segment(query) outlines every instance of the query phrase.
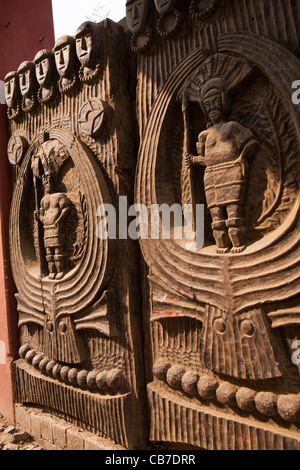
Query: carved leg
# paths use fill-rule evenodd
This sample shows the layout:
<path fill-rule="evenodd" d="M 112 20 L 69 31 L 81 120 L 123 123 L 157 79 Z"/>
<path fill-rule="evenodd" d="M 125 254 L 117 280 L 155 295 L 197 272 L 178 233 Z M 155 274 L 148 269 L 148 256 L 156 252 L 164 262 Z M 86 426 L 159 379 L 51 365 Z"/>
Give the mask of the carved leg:
<path fill-rule="evenodd" d="M 240 205 L 231 205 L 227 207 L 228 220 L 226 221 L 226 225 L 228 229 L 228 234 L 233 246 L 231 253 L 239 253 L 243 251 L 246 247 L 246 231 L 244 213 L 244 207 Z"/>
<path fill-rule="evenodd" d="M 212 224 L 213 234 L 215 240 L 217 245 L 217 253 L 223 254 L 229 252 L 231 244 L 228 235 L 225 220 L 225 213 L 224 208 L 220 207 L 215 207 L 211 209 L 211 214 L 213 222 Z"/>
<path fill-rule="evenodd" d="M 46 260 L 48 264 L 49 274 L 49 278 L 51 279 L 55 279 L 57 271 L 56 272 L 56 268 L 54 260 L 54 252 L 53 254 L 54 249 L 52 248 L 47 247 L 46 250 Z"/>
<path fill-rule="evenodd" d="M 63 254 L 63 249 L 61 248 L 56 248 L 55 250 L 55 254 L 54 259 L 57 272 L 56 279 L 58 280 L 62 279 L 65 273 L 66 267 L 66 256 L 67 255 Z"/>

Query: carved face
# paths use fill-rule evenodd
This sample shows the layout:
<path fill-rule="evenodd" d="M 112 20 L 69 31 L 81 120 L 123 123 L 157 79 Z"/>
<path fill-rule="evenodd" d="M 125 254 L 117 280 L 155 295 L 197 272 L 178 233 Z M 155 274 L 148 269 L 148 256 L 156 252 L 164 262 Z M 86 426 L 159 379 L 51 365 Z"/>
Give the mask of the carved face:
<path fill-rule="evenodd" d="M 54 53 L 56 66 L 58 72 L 61 77 L 69 77 L 72 71 L 75 61 L 75 50 L 74 43 L 68 37 L 64 37 L 57 41 L 54 49 Z"/>
<path fill-rule="evenodd" d="M 149 11 L 149 0 L 128 0 L 126 4 L 126 16 L 129 29 L 134 33 L 136 33 L 143 29 L 147 22 Z"/>
<path fill-rule="evenodd" d="M 155 4 L 157 10 L 160 15 L 163 15 L 169 11 L 174 8 L 175 2 L 175 0 L 154 0 Z"/>
<path fill-rule="evenodd" d="M 86 67 L 92 67 L 100 52 L 100 36 L 98 32 L 98 26 L 95 24 L 90 22 L 86 22 L 77 29 L 75 37 L 76 43 L 76 50 L 78 58 L 82 65 Z"/>
<path fill-rule="evenodd" d="M 221 90 L 216 89 L 212 89 L 206 93 L 203 98 L 203 105 L 208 116 L 213 123 L 217 123 L 221 120 L 224 115 L 223 96 Z"/>
<path fill-rule="evenodd" d="M 36 74 L 37 80 L 40 86 L 44 86 L 48 84 L 51 80 L 51 65 L 49 57 L 45 56 L 44 57 L 37 61 L 35 63 Z"/>
<path fill-rule="evenodd" d="M 51 174 L 49 174 L 45 173 L 42 178 L 43 187 L 44 187 L 45 194 L 52 194 L 54 191 L 54 187 L 53 180 Z"/>
<path fill-rule="evenodd" d="M 8 108 L 12 108 L 16 106 L 19 94 L 19 91 L 18 78 L 17 74 L 9 74 L 5 80 L 5 95 L 6 101 Z"/>
<path fill-rule="evenodd" d="M 30 62 L 28 62 L 18 68 L 20 69 L 18 71 L 19 75 L 19 79 L 20 89 L 22 96 L 28 96 L 33 90 L 35 82 L 34 67 L 34 63 Z"/>

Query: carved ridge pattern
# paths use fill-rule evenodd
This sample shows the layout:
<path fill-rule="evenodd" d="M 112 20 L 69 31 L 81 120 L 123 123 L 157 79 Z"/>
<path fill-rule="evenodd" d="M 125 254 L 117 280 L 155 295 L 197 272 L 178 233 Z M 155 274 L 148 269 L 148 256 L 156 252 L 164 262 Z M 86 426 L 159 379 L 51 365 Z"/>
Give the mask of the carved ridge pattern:
<path fill-rule="evenodd" d="M 172 394 L 157 388 L 152 382 L 148 387 L 148 395 L 151 413 L 151 423 L 150 440 L 190 444 L 208 450 L 280 450 L 295 450 L 300 448 L 299 433 L 284 430 L 284 435 L 280 429 L 260 422 L 254 424 L 252 420 L 229 415 L 225 413 L 194 405 Z M 171 420 L 165 419 L 166 410 L 169 416 L 174 416 Z"/>
<path fill-rule="evenodd" d="M 299 290 L 299 275 L 292 268 L 297 261 L 297 247 L 299 243 L 296 226 L 298 218 L 300 198 L 298 198 L 294 209 L 286 221 L 273 237 L 269 236 L 265 238 L 264 247 L 260 246 L 253 259 L 253 251 L 250 247 L 249 254 L 233 257 L 226 257 L 221 268 L 216 267 L 211 270 L 219 275 L 219 281 L 214 280 L 214 287 L 209 290 L 205 282 L 208 262 L 214 264 L 214 256 L 206 257 L 200 253 L 191 255 L 180 249 L 171 241 L 159 241 L 155 244 L 147 241 L 141 241 L 141 246 L 147 262 L 151 264 L 155 274 L 176 290 L 181 289 L 184 296 L 201 300 L 225 310 L 232 308 L 234 313 L 260 303 L 262 299 L 272 301 L 282 299 L 282 287 L 287 284 L 287 276 L 289 280 L 289 291 L 286 297 L 291 297 L 297 294 Z M 157 204 L 155 185 L 155 160 L 164 113 L 182 80 L 182 75 L 189 76 L 195 65 L 201 63 L 201 53 L 196 51 L 189 56 L 176 70 L 167 82 L 156 103 L 150 116 L 141 147 L 138 165 L 136 189 L 136 202 L 144 204 Z M 283 84 L 278 83 L 278 87 L 286 102 L 290 102 L 290 84 L 299 65 L 292 54 L 283 55 L 281 46 L 273 44 L 273 48 L 278 51 L 279 63 L 282 70 Z M 255 51 L 257 47 L 252 44 L 254 36 L 237 34 L 219 38 L 221 52 L 229 49 L 235 52 L 239 52 L 239 46 L 225 46 L 224 42 L 237 44 L 242 42 L 243 54 L 247 55 L 245 51 Z M 276 248 L 278 261 L 272 285 L 257 289 L 258 280 L 270 272 L 268 266 L 268 257 L 274 268 L 274 254 L 273 247 L 285 237 L 285 243 L 281 242 L 281 248 Z M 278 64 L 269 63 L 264 55 L 263 70 L 277 82 L 278 78 L 273 70 Z M 234 297 L 226 299 L 223 281 L 222 271 L 231 281 Z M 192 272 L 191 267 L 198 265 L 206 266 L 199 277 Z M 299 124 L 292 103 L 290 109 L 299 136 Z M 261 47 L 270 42 L 255 36 Z M 167 273 L 177 271 L 176 282 Z M 184 281 L 189 271 L 189 285 Z M 256 286 L 254 296 L 250 285 Z M 247 286 L 243 283 L 247 277 Z M 148 172 L 143 174 L 145 167 Z"/>
<path fill-rule="evenodd" d="M 259 412 L 262 416 L 271 417 L 282 418 L 286 421 L 293 423 L 300 421 L 300 394 L 282 395 L 268 391 L 259 391 L 243 386 L 238 386 L 229 382 L 223 381 L 206 374 L 201 375 L 180 365 L 172 364 L 166 359 L 160 359 L 154 364 L 153 373 L 156 378 L 162 382 L 166 383 L 171 388 L 175 390 L 179 390 L 189 398 L 200 397 L 208 405 L 216 401 L 220 404 L 232 408 L 238 408 L 249 413 Z"/>

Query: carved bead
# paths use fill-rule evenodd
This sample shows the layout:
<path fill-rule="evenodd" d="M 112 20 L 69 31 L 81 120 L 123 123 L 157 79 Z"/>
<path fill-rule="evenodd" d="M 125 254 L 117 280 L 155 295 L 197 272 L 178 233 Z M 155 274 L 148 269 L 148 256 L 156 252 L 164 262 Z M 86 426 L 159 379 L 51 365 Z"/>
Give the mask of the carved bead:
<path fill-rule="evenodd" d="M 38 354 L 33 358 L 32 363 L 33 367 L 38 368 L 39 368 L 39 364 L 43 358 L 44 356 L 42 354 Z"/>
<path fill-rule="evenodd" d="M 60 373 L 60 372 L 62 368 L 62 366 L 58 364 L 54 364 L 56 365 L 54 366 L 52 371 L 52 375 L 54 379 L 59 379 L 61 378 Z"/>
<path fill-rule="evenodd" d="M 296 422 L 300 421 L 300 400 L 299 396 L 288 395 L 286 396 L 281 396 L 278 400 L 278 411 L 280 416 L 287 421 L 292 422 Z"/>
<path fill-rule="evenodd" d="M 215 320 L 214 324 L 214 328 L 216 332 L 221 334 L 225 333 L 226 329 L 226 325 L 225 321 L 221 318 L 219 318 Z"/>
<path fill-rule="evenodd" d="M 216 391 L 218 386 L 218 381 L 215 379 L 211 377 L 207 376 L 204 376 L 200 378 L 200 379 L 197 386 L 198 392 L 201 398 L 205 399 L 210 400 L 214 399 L 216 395 Z"/>
<path fill-rule="evenodd" d="M 113 369 L 107 373 L 106 382 L 109 387 L 114 390 L 120 389 L 123 385 L 125 380 L 124 376 L 121 370 L 117 369 Z"/>
<path fill-rule="evenodd" d="M 91 372 L 88 372 L 86 380 L 87 384 L 88 387 L 92 389 L 95 388 L 97 388 L 96 382 L 97 372 L 93 371 L 89 371 Z"/>
<path fill-rule="evenodd" d="M 39 370 L 44 373 L 46 372 L 46 369 L 49 362 L 49 358 L 47 357 L 42 357 L 44 358 L 40 361 L 39 366 Z"/>
<path fill-rule="evenodd" d="M 269 417 L 277 415 L 277 402 L 278 398 L 274 393 L 270 392 L 259 392 L 256 397 L 255 400 L 256 406 L 258 411 L 262 414 Z"/>
<path fill-rule="evenodd" d="M 77 378 L 77 382 L 80 387 L 85 387 L 87 384 L 87 380 L 86 382 L 88 371 L 84 370 L 80 370 L 82 371 L 78 372 Z"/>
<path fill-rule="evenodd" d="M 55 361 L 52 361 L 48 362 L 48 363 L 46 367 L 46 373 L 50 376 L 52 376 L 54 366 L 56 365 Z"/>
<path fill-rule="evenodd" d="M 167 381 L 170 386 L 175 389 L 181 389 L 181 384 L 182 378 L 185 373 L 185 371 L 182 367 L 178 365 L 174 365 L 168 370 L 167 375 Z"/>
<path fill-rule="evenodd" d="M 98 388 L 99 389 L 101 390 L 105 388 L 106 387 L 107 371 L 103 371 L 99 373 L 98 373 L 96 377 L 96 384 Z"/>
<path fill-rule="evenodd" d="M 184 392 L 190 395 L 196 395 L 197 393 L 197 385 L 199 378 L 198 374 L 192 371 L 188 371 L 183 375 L 182 380 L 182 388 Z"/>
<path fill-rule="evenodd" d="M 28 344 L 25 344 L 21 346 L 19 350 L 19 354 L 21 358 L 25 358 L 26 355 L 28 351 L 30 351 L 31 348 L 30 347 Z"/>
<path fill-rule="evenodd" d="M 73 368 L 69 370 L 68 377 L 69 382 L 74 385 L 77 385 L 77 381 L 78 369 L 74 368 Z"/>
<path fill-rule="evenodd" d="M 29 363 L 32 363 L 33 360 L 36 354 L 37 353 L 33 350 L 29 350 L 26 354 L 25 356 L 25 360 Z"/>
<path fill-rule="evenodd" d="M 167 373 L 171 366 L 171 365 L 167 360 L 163 359 L 158 359 L 160 360 L 156 361 L 153 367 L 153 372 L 154 376 L 160 380 L 165 381 L 166 381 L 166 377 Z"/>
<path fill-rule="evenodd" d="M 255 410 L 256 406 L 255 402 L 256 392 L 250 389 L 243 387 L 238 390 L 238 391 L 236 395 L 236 400 L 238 407 L 242 410 L 250 412 Z"/>
<path fill-rule="evenodd" d="M 244 320 L 241 324 L 241 329 L 242 333 L 246 335 L 247 336 L 253 336 L 255 331 L 255 327 L 252 321 L 248 320 Z"/>
<path fill-rule="evenodd" d="M 63 366 L 60 371 L 60 374 L 61 378 L 64 382 L 68 382 L 69 380 L 68 381 L 68 376 L 70 369 L 68 366 Z"/>
<path fill-rule="evenodd" d="M 237 389 L 234 385 L 227 383 L 222 383 L 218 388 L 216 392 L 216 396 L 219 402 L 224 405 L 230 406 L 234 406 L 236 403 L 236 397 Z"/>

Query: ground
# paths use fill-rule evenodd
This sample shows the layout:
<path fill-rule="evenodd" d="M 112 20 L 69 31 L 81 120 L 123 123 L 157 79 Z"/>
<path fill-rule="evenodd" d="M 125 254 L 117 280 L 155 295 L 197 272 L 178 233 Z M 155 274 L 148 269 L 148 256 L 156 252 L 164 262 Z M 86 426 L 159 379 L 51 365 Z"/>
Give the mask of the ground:
<path fill-rule="evenodd" d="M 7 420 L 0 414 L 0 450 L 46 450 L 35 442 L 34 438 L 26 432 L 21 431 L 17 428 L 12 423 Z"/>

